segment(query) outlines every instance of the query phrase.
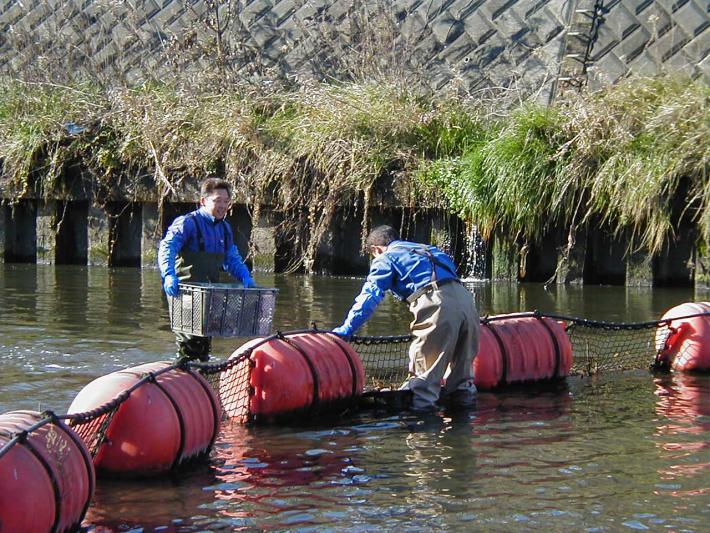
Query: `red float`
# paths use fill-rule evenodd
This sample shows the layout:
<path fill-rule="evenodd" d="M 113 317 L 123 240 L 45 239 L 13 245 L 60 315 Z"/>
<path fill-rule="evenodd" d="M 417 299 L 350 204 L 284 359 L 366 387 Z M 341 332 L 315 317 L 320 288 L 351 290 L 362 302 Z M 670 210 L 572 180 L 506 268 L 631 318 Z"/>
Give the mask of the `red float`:
<path fill-rule="evenodd" d="M 671 369 L 679 371 L 710 371 L 710 303 L 706 302 L 685 303 L 672 308 L 665 313 L 661 320 L 674 319 L 668 325 L 669 332 L 664 330 L 659 330 L 656 335 L 656 345 L 659 350 L 658 363 Z M 699 314 L 703 315 L 687 318 L 682 318 Z"/>
<path fill-rule="evenodd" d="M 124 476 L 146 475 L 164 472 L 189 459 L 208 452 L 218 432 L 221 418 L 221 408 L 218 398 L 206 380 L 199 374 L 189 369 L 176 368 L 162 373 L 138 386 L 117 409 L 106 430 L 106 436 L 95 455 L 94 464 L 99 473 Z M 156 362 L 118 371 L 95 380 L 82 389 L 70 406 L 69 413 L 87 412 L 106 404 L 150 374 L 164 369 L 173 364 L 169 362 Z"/>
<path fill-rule="evenodd" d="M 243 361 L 223 373 L 220 384 L 220 395 L 226 414 L 243 422 L 271 420 L 280 415 L 306 410 L 361 395 L 364 384 L 364 371 L 360 358 L 350 345 L 331 333 L 306 333 L 283 336 L 267 340 L 257 339 L 245 344 L 231 355 L 230 359 L 242 357 Z"/>
<path fill-rule="evenodd" d="M 544 380 L 567 376 L 572 366 L 572 346 L 563 326 L 555 320 L 541 317 L 523 317 L 512 315 L 507 318 L 501 315 L 482 322 L 479 351 L 474 361 L 474 382 L 478 389 L 484 390 L 515 383 Z"/>
<path fill-rule="evenodd" d="M 95 486 L 95 473 L 90 454 L 76 433 L 62 422 L 55 419 L 24 434 L 47 417 L 33 411 L 15 411 L 0 415 L 0 450 L 6 450 L 0 457 L 0 531 L 28 533 L 54 531 L 58 532 L 73 531 L 78 529 L 89 505 Z M 18 433 L 23 436 L 10 443 Z"/>

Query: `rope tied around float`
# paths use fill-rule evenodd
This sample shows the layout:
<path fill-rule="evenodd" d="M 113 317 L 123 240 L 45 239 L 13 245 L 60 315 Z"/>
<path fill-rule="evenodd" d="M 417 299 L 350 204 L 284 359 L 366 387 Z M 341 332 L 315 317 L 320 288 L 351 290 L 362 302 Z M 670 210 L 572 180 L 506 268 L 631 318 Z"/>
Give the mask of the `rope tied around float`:
<path fill-rule="evenodd" d="M 573 346 L 574 362 L 570 375 L 590 375 L 604 371 L 649 368 L 649 357 L 654 358 L 654 363 L 650 365 L 654 370 L 663 369 L 657 362 L 658 356 L 665 348 L 669 337 L 679 331 L 672 322 L 701 317 L 710 316 L 710 312 L 699 312 L 671 318 L 633 323 L 618 323 L 585 319 L 551 313 L 544 313 L 536 311 L 503 315 L 485 316 L 481 318 L 481 326 L 513 318 L 545 318 L 562 322 Z M 93 458 L 106 438 L 106 431 L 119 407 L 138 389 L 148 383 L 155 383 L 161 375 L 175 370 L 200 373 L 216 391 L 220 392 L 220 379 L 225 373 L 246 362 L 254 368 L 253 351 L 275 339 L 287 340 L 289 336 L 307 333 L 314 334 L 335 335 L 332 331 L 319 329 L 313 322 L 311 327 L 287 332 L 278 331 L 270 336 L 259 339 L 239 353 L 224 361 L 213 363 L 180 360 L 157 371 L 147 373 L 131 386 L 103 405 L 87 411 L 68 414 L 56 414 L 51 411 L 44 411 L 44 418 L 31 427 L 11 436 L 0 449 L 0 458 L 15 445 L 26 439 L 29 433 L 41 429 L 44 425 L 64 421 L 83 438 Z M 354 336 L 348 341 L 358 352 L 367 371 L 369 390 L 399 386 L 408 376 L 408 346 L 414 336 L 407 334 L 390 336 Z M 243 393 L 253 395 L 253 386 Z M 604 331 L 612 334 L 599 335 L 597 331 Z M 642 335 L 648 331 L 648 338 Z"/>

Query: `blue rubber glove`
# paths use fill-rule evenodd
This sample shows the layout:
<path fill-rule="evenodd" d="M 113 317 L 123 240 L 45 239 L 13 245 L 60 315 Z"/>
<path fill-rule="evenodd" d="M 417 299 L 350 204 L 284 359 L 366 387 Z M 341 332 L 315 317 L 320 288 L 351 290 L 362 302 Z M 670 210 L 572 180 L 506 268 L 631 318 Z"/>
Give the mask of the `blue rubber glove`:
<path fill-rule="evenodd" d="M 343 340 L 348 341 L 352 338 L 352 334 L 349 330 L 349 329 L 344 326 L 340 326 L 333 329 L 332 332 L 342 338 Z"/>
<path fill-rule="evenodd" d="M 250 279 L 245 282 L 243 282 L 244 289 L 245 288 L 258 288 L 254 280 L 252 279 Z"/>
<path fill-rule="evenodd" d="M 179 280 L 177 276 L 171 275 L 167 275 L 163 282 L 163 287 L 165 292 L 168 296 L 177 297 L 179 292 Z"/>

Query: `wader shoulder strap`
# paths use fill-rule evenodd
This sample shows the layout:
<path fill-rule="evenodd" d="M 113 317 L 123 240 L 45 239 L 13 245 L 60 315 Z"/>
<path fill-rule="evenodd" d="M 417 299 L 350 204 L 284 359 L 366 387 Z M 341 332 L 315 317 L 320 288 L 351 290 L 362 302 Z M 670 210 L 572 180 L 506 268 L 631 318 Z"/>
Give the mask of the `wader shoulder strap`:
<path fill-rule="evenodd" d="M 193 212 L 188 215 L 192 220 L 195 226 L 196 230 L 196 234 L 198 241 L 198 249 L 201 253 L 205 251 L 205 240 L 199 223 L 197 219 L 197 215 Z"/>
<path fill-rule="evenodd" d="M 193 212 L 188 215 L 193 221 L 195 225 L 198 242 L 198 248 L 200 252 L 204 252 L 206 249 L 204 236 L 202 232 L 201 227 L 197 219 L 197 215 Z M 229 226 L 223 218 L 219 223 L 222 224 L 224 233 L 224 253 L 226 257 L 229 247 L 229 241 L 233 242 L 233 235 Z"/>
<path fill-rule="evenodd" d="M 411 247 L 402 245 L 400 246 L 394 246 L 404 248 L 420 256 L 425 257 L 429 260 L 432 270 L 432 283 L 437 281 L 435 266 L 438 266 L 448 271 L 458 280 L 459 279 L 457 273 L 448 265 L 436 258 L 428 247 L 422 245 L 415 247 Z"/>
<path fill-rule="evenodd" d="M 234 237 L 230 226 L 225 219 L 222 219 L 221 224 L 223 225 L 224 233 L 224 253 L 226 258 L 229 248 L 229 244 L 234 243 Z"/>

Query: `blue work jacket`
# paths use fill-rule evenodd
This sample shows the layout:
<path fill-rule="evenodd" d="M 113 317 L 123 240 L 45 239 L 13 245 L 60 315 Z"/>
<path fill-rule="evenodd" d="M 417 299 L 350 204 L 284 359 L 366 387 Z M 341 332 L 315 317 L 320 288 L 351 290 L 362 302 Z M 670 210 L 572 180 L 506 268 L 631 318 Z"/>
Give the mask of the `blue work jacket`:
<path fill-rule="evenodd" d="M 366 281 L 349 312 L 343 325 L 335 330 L 339 334 L 348 336 L 354 334 L 371 316 L 388 291 L 401 300 L 405 300 L 418 290 L 435 281 L 458 279 L 455 266 L 451 258 L 436 247 L 405 241 L 392 241 L 384 252 L 373 260 Z"/>
<path fill-rule="evenodd" d="M 245 287 L 254 287 L 255 284 L 234 243 L 232 228 L 226 220 L 218 221 L 201 208 L 186 215 L 176 218 L 167 231 L 159 246 L 158 257 L 158 265 L 163 279 L 168 275 L 176 275 L 175 265 L 177 256 L 184 248 L 194 252 L 224 253 L 225 259 L 222 268 L 243 283 Z M 200 224 L 200 232 L 203 238 L 204 250 L 200 250 L 198 234 L 195 224 Z"/>

